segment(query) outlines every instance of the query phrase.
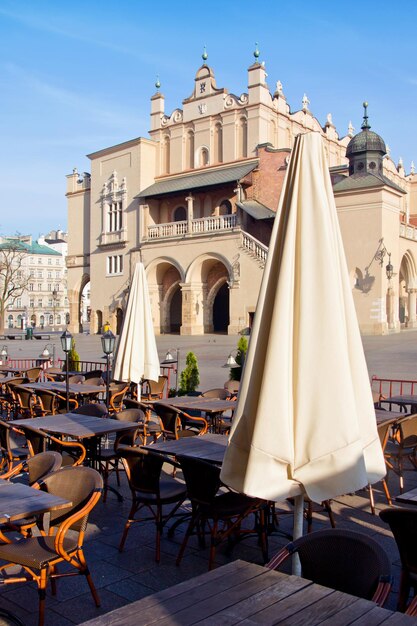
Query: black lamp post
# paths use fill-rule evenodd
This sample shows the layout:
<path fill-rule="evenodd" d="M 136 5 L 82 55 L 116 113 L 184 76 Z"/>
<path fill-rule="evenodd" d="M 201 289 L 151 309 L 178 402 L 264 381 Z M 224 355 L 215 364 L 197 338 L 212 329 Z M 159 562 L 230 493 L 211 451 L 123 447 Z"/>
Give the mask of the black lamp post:
<path fill-rule="evenodd" d="M 109 394 L 110 372 L 110 355 L 114 352 L 115 342 L 116 337 L 109 329 L 101 336 L 102 347 L 103 351 L 106 356 L 106 370 L 107 368 L 106 377 L 106 403 L 107 409 L 109 406 L 109 400 L 110 392 Z"/>
<path fill-rule="evenodd" d="M 71 333 L 66 329 L 60 338 L 62 348 L 65 354 L 66 360 L 66 410 L 69 414 L 69 353 L 71 349 L 72 337 Z"/>
<path fill-rule="evenodd" d="M 170 349 L 166 354 L 165 358 L 161 363 L 161 365 L 175 366 L 176 379 L 175 384 L 175 390 L 177 394 L 178 388 L 178 374 L 179 366 L 180 352 L 179 348 L 176 348 L 176 357 L 175 359 Z"/>

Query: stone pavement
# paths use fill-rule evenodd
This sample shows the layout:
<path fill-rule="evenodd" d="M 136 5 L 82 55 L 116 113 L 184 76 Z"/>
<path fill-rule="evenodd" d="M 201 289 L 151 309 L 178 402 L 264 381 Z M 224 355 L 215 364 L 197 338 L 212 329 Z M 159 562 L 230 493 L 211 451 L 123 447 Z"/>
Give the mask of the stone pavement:
<path fill-rule="evenodd" d="M 134 525 L 129 533 L 124 552 L 119 554 L 118 547 L 123 527 L 130 507 L 130 498 L 125 476 L 122 475 L 122 489 L 125 499 L 120 504 L 110 492 L 106 503 L 100 502 L 91 516 L 85 545 L 87 560 L 101 598 L 101 607 L 96 609 L 83 576 L 58 580 L 58 593 L 55 598 L 48 592 L 47 601 L 46 626 L 78 624 L 181 581 L 186 580 L 207 570 L 207 550 L 200 550 L 195 539 L 191 540 L 180 567 L 176 567 L 175 559 L 184 530 L 182 525 L 171 539 L 165 533 L 162 542 L 162 557 L 159 565 L 154 562 L 154 525 L 150 522 Z M 395 577 L 394 588 L 386 607 L 395 609 L 400 569 L 397 548 L 389 530 L 377 516 L 371 516 L 368 494 L 366 490 L 334 500 L 332 504 L 338 528 L 357 529 L 376 539 L 389 554 Z M 417 346 L 417 331 L 395 335 L 363 338 L 370 375 L 417 378 L 416 358 Z M 238 337 L 212 336 L 189 338 L 166 336 L 158 338 L 158 346 L 162 359 L 167 349 L 179 346 L 182 358 L 190 348 L 199 357 L 202 389 L 222 385 L 227 376 L 227 370 L 221 368 L 228 354 L 236 345 Z M 34 585 L 0 586 L 0 606 L 10 610 L 21 618 L 26 626 L 37 624 L 37 593 Z M 261 554 L 255 538 L 248 538 L 236 546 L 231 556 L 223 545 L 218 549 L 216 563 L 221 564 L 238 557 L 261 564 Z M 101 355 L 99 337 L 79 336 L 77 340 L 77 347 L 83 359 L 95 359 Z M 23 356 L 39 354 L 44 346 L 39 342 L 10 342 L 8 346 L 10 355 L 19 359 L 19 350 Z M 279 529 L 290 534 L 292 523 L 291 506 L 283 502 Z M 284 536 L 271 536 L 269 551 L 271 556 L 288 541 Z M 377 511 L 387 506 L 380 483 L 374 488 Z M 314 529 L 329 527 L 327 516 L 321 512 L 314 514 Z M 406 490 L 417 486 L 417 471 L 407 471 L 405 480 Z M 397 476 L 393 475 L 388 477 L 392 497 L 399 493 Z"/>

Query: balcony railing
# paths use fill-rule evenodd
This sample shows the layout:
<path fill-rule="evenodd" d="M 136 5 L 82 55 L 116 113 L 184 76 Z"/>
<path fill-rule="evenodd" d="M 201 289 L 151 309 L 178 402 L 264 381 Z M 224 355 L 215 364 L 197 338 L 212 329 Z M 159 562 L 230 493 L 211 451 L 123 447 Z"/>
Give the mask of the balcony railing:
<path fill-rule="evenodd" d="M 241 244 L 242 248 L 252 256 L 257 259 L 261 266 L 263 267 L 266 261 L 267 256 L 268 252 L 268 247 L 246 232 L 241 232 Z"/>
<path fill-rule="evenodd" d="M 417 239 L 417 227 L 414 226 L 409 224 L 400 223 L 400 237 L 404 237 L 404 238 L 416 241 Z"/>
<path fill-rule="evenodd" d="M 191 232 L 189 230 L 187 221 L 183 221 L 159 224 L 155 224 L 148 227 L 148 239 L 152 240 L 179 237 L 189 235 L 211 234 L 214 232 L 221 232 L 233 230 L 237 225 L 237 216 L 233 214 L 234 215 L 215 216 L 199 218 L 191 220 Z"/>

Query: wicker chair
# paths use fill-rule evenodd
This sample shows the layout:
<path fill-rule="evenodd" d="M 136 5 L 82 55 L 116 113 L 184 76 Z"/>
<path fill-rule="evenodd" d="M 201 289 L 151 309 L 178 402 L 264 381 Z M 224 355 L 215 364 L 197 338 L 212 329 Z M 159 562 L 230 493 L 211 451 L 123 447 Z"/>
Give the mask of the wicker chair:
<path fill-rule="evenodd" d="M 123 409 L 123 404 L 124 398 L 129 389 L 129 385 L 125 383 L 111 383 L 109 386 L 109 413 L 117 413 Z"/>
<path fill-rule="evenodd" d="M 224 388 L 214 388 L 201 393 L 202 397 L 219 399 L 224 400 L 230 399 L 232 395 L 230 391 L 228 389 Z"/>
<path fill-rule="evenodd" d="M 30 451 L 28 447 L 25 447 L 24 442 L 19 437 L 19 433 L 12 427 L 10 423 L 0 419 L 0 451 L 1 455 L 0 466 L 0 471 L 5 469 L 7 472 L 11 470 L 14 462 L 20 462 L 25 459 L 30 455 Z"/>
<path fill-rule="evenodd" d="M 167 458 L 160 454 L 152 453 L 148 450 L 123 444 L 119 444 L 118 449 L 118 455 L 122 460 L 127 476 L 132 497 L 132 504 L 119 546 L 119 551 L 123 550 L 129 529 L 133 523 L 154 520 L 156 527 L 156 550 L 155 557 L 156 561 L 160 562 L 160 543 L 162 531 L 167 522 L 171 519 L 184 501 L 186 496 L 185 484 L 162 472 L 162 466 L 166 463 L 173 464 L 172 459 Z M 152 517 L 136 518 L 136 514 L 143 509 L 148 509 Z M 168 505 L 175 505 L 168 511 L 164 508 Z"/>
<path fill-rule="evenodd" d="M 72 503 L 64 509 L 50 512 L 50 535 L 45 534 L 42 517 L 38 523 L 43 536 L 20 539 L 12 543 L 0 546 L 0 559 L 7 562 L 0 567 L 0 571 L 3 575 L 3 583 L 12 584 L 17 582 L 34 581 L 38 584 L 39 605 L 38 622 L 39 626 L 44 624 L 46 590 L 48 579 L 52 579 L 52 593 L 56 594 L 55 579 L 62 576 L 75 575 L 85 575 L 96 606 L 100 606 L 100 601 L 87 566 L 82 547 L 89 514 L 99 500 L 102 490 L 102 478 L 96 470 L 86 467 L 65 468 L 46 477 L 40 487 L 47 492 L 68 500 Z M 24 572 L 16 576 L 7 574 L 6 569 L 14 565 L 22 565 Z M 69 573 L 68 568 L 62 574 L 57 571 L 57 565 L 64 562 L 76 570 Z M 67 531 L 74 531 L 76 536 L 72 536 Z"/>
<path fill-rule="evenodd" d="M 14 392 L 14 386 L 22 384 L 28 382 L 27 378 L 23 377 L 14 377 L 9 379 L 4 383 L 3 388 L 3 392 L 0 398 L 0 402 L 1 410 L 3 414 L 5 413 L 8 420 L 12 415 L 14 416 L 15 414 L 17 402 L 16 396 Z"/>
<path fill-rule="evenodd" d="M 381 445 L 382 450 L 385 457 L 385 452 L 388 441 L 390 436 L 392 424 L 390 423 L 382 423 L 378 425 L 378 433 Z M 391 497 L 385 477 L 381 480 L 383 487 L 384 491 L 388 504 L 392 503 Z M 371 511 L 374 516 L 375 514 L 375 505 L 373 489 L 372 485 L 370 483 L 369 488 L 369 492 Z M 389 468 L 387 465 L 387 471 Z"/>
<path fill-rule="evenodd" d="M 66 467 L 69 466 L 77 466 L 82 464 L 86 456 L 87 451 L 84 445 L 78 441 L 71 441 L 59 439 L 51 434 L 48 434 L 32 426 L 29 419 L 28 424 L 23 425 L 19 425 L 19 430 L 26 438 L 29 455 L 33 456 L 47 450 L 59 451 L 62 456 L 62 465 Z"/>
<path fill-rule="evenodd" d="M 208 568 L 212 569 L 214 563 L 216 548 L 223 541 L 232 537 L 241 538 L 249 533 L 253 534 L 253 527 L 249 530 L 242 527 L 242 523 L 249 515 L 256 514 L 259 518 L 256 527 L 264 560 L 267 560 L 268 550 L 267 532 L 265 515 L 267 502 L 231 491 L 218 492 L 222 484 L 220 478 L 220 467 L 212 463 L 193 457 L 178 454 L 177 459 L 183 472 L 187 491 L 187 497 L 191 500 L 192 510 L 192 515 L 176 561 L 178 566 L 181 561 L 189 538 L 195 529 L 199 529 L 200 545 L 204 546 L 204 537 L 200 531 L 205 528 L 207 521 L 211 539 Z"/>
<path fill-rule="evenodd" d="M 36 412 L 35 408 L 37 403 L 36 395 L 34 391 L 20 385 L 14 385 L 13 389 L 13 393 L 15 397 L 15 414 L 23 418 L 32 418 L 36 416 Z"/>
<path fill-rule="evenodd" d="M 401 559 L 401 575 L 398 599 L 397 610 L 401 611 L 405 611 L 411 588 L 415 597 L 407 610 L 408 614 L 417 615 L 417 546 L 416 542 L 417 530 L 417 510 L 405 508 L 388 508 L 382 510 L 379 515 L 382 520 L 389 525 L 395 539 Z"/>
<path fill-rule="evenodd" d="M 159 376 L 158 381 L 154 381 L 147 379 L 143 380 L 142 387 L 141 396 L 143 399 L 152 400 L 162 399 L 165 387 L 167 383 L 168 377 L 166 376 Z"/>
<path fill-rule="evenodd" d="M 162 436 L 166 439 L 177 439 L 190 436 L 201 435 L 206 433 L 208 429 L 208 423 L 205 418 L 196 416 L 191 416 L 177 408 L 168 404 L 160 403 L 153 404 L 153 409 L 160 421 Z"/>
<path fill-rule="evenodd" d="M 55 392 L 47 390 L 37 390 L 36 394 L 37 400 L 37 404 L 35 408 L 35 411 L 38 416 L 54 415 L 60 413 L 67 413 L 67 401 L 65 396 Z M 78 408 L 78 401 L 74 398 L 70 397 L 69 402 L 70 412 Z"/>
<path fill-rule="evenodd" d="M 385 448 L 384 453 L 387 469 L 392 470 L 399 476 L 400 488 L 400 493 L 404 492 L 404 472 L 407 468 L 404 465 L 404 461 L 407 460 L 411 462 L 413 469 L 417 469 L 417 414 L 404 417 L 397 421 L 394 435 L 388 441 Z"/>
<path fill-rule="evenodd" d="M 29 382 L 37 382 L 40 378 L 40 376 L 43 371 L 44 370 L 40 367 L 34 367 L 25 371 L 25 375 Z"/>
<path fill-rule="evenodd" d="M 304 536 L 290 543 L 276 554 L 266 566 L 271 569 L 278 569 L 284 561 L 294 554 L 298 553 L 301 563 L 303 577 L 321 585 L 359 597 L 374 601 L 378 606 L 383 606 L 387 599 L 391 589 L 392 581 L 390 560 L 380 545 L 368 535 L 354 531 L 334 529 L 327 529 L 314 532 Z"/>
<path fill-rule="evenodd" d="M 85 415 L 95 417 L 103 417 L 103 418 L 108 416 L 108 411 L 106 406 L 102 404 L 90 403 L 88 404 L 84 404 L 75 409 L 71 410 L 71 413 Z"/>

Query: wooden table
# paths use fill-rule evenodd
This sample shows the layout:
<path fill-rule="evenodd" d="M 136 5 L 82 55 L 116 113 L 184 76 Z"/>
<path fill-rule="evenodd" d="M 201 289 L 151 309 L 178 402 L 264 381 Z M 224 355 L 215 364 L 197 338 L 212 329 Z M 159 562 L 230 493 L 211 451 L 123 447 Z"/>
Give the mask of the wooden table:
<path fill-rule="evenodd" d="M 388 421 L 394 423 L 399 419 L 403 418 L 407 415 L 403 412 L 397 411 L 392 411 L 381 409 L 375 409 L 375 413 L 376 417 L 377 425 L 379 425 Z"/>
<path fill-rule="evenodd" d="M 139 425 L 135 422 L 124 422 L 109 418 L 102 418 L 79 414 L 68 413 L 64 414 L 54 415 L 29 419 L 13 420 L 12 426 L 22 426 L 26 428 L 32 428 L 46 432 L 68 436 L 80 440 L 87 438 L 98 437 L 115 432 L 126 430 L 131 430 Z"/>
<path fill-rule="evenodd" d="M 35 489 L 26 485 L 19 483 L 14 483 L 3 480 L 0 480 L 0 523 L 4 523 L 14 521 L 53 510 L 65 508 L 72 503 L 71 502 L 43 491 Z"/>
<path fill-rule="evenodd" d="M 387 626 L 417 624 L 417 619 L 378 607 L 372 602 L 314 584 L 307 580 L 267 569 L 258 565 L 238 560 L 173 586 L 84 623 L 84 626 L 145 626 L 149 624 L 169 626 L 181 626 L 197 624 L 204 626 L 230 625 L 239 623 L 253 625 L 292 624 L 314 626 L 322 623 L 341 626 L 353 623 L 357 626 L 366 626 L 380 624 Z"/>
<path fill-rule="evenodd" d="M 84 396 L 93 395 L 99 393 L 105 393 L 106 389 L 105 385 L 94 385 L 86 383 L 69 383 L 69 393 L 72 395 L 79 395 Z M 40 390 L 46 390 L 66 395 L 66 382 L 50 381 L 45 382 L 24 383 L 22 386 L 35 391 Z"/>
<path fill-rule="evenodd" d="M 155 452 L 160 452 L 169 456 L 185 455 L 198 458 L 215 463 L 222 464 L 227 445 L 228 439 L 227 435 L 208 433 L 204 435 L 192 437 L 186 437 L 175 440 L 158 442 L 144 447 Z"/>
<path fill-rule="evenodd" d="M 187 412 L 187 410 L 194 410 L 204 412 L 209 418 L 214 431 L 217 429 L 217 421 L 225 411 L 234 411 L 237 405 L 236 401 L 219 399 L 200 396 L 180 396 L 156 401 L 153 402 L 154 405 L 161 404 L 170 405 Z"/>
<path fill-rule="evenodd" d="M 396 404 L 402 407 L 406 407 L 408 405 L 413 406 L 417 406 L 417 395 L 413 394 L 403 394 L 399 395 L 391 396 L 380 401 L 381 404 Z"/>
<path fill-rule="evenodd" d="M 404 504 L 417 505 L 417 488 L 408 491 L 402 494 L 400 494 L 396 497 L 396 501 Z"/>

